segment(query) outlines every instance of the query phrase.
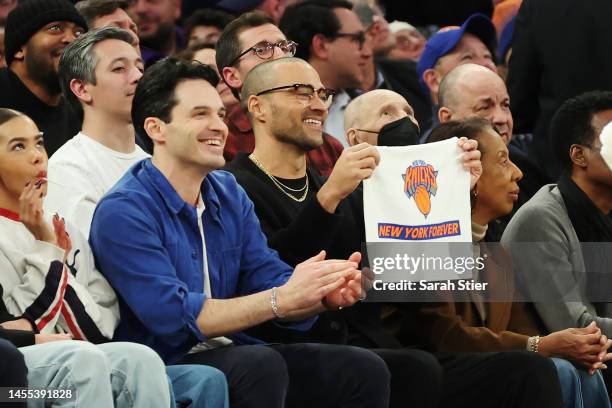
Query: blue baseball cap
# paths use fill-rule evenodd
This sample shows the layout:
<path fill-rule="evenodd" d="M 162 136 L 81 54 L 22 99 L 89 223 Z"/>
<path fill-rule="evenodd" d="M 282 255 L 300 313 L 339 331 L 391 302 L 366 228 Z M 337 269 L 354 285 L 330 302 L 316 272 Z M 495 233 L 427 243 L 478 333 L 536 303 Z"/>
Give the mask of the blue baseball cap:
<path fill-rule="evenodd" d="M 417 72 L 420 84 L 428 95 L 428 89 L 423 79 L 423 75 L 426 70 L 434 67 L 439 59 L 452 51 L 466 32 L 475 35 L 488 47 L 494 57 L 496 54 L 496 30 L 491 20 L 485 15 L 480 13 L 476 13 L 467 18 L 465 22 L 460 26 L 453 26 L 441 28 L 437 33 L 430 37 L 421 56 L 417 65 Z"/>

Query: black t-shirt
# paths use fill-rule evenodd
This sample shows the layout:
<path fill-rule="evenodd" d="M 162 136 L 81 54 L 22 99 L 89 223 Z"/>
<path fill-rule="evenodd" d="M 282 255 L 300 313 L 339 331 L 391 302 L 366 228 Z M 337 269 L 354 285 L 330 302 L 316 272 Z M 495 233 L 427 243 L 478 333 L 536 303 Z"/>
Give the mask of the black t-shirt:
<path fill-rule="evenodd" d="M 17 75 L 8 68 L 0 69 L 0 107 L 13 109 L 24 113 L 30 117 L 44 134 L 45 146 L 49 157 L 68 140 L 72 138 L 81 129 L 81 122 L 77 116 L 70 107 L 66 100 L 62 98 L 60 104 L 55 107 L 47 105 L 35 96 L 21 81 Z"/>

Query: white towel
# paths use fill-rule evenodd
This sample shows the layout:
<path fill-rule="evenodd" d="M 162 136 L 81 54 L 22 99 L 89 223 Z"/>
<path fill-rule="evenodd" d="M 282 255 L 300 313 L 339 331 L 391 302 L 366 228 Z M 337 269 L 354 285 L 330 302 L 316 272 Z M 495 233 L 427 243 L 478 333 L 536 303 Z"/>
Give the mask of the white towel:
<path fill-rule="evenodd" d="M 471 242 L 471 215 L 469 191 L 470 173 L 464 169 L 461 159 L 463 150 L 457 146 L 458 138 L 453 138 L 445 141 L 420 145 L 401 147 L 378 147 L 381 157 L 380 163 L 370 179 L 364 181 L 364 217 L 367 242 L 435 241 L 440 242 Z"/>

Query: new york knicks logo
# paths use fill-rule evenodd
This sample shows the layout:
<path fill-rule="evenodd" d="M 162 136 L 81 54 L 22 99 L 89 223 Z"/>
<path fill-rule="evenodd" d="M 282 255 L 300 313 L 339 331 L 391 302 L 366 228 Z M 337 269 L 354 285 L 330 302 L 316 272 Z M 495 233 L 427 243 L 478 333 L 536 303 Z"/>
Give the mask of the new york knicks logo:
<path fill-rule="evenodd" d="M 404 180 L 404 191 L 409 198 L 413 198 L 419 211 L 426 217 L 431 212 L 431 196 L 435 196 L 437 189 L 437 183 L 436 179 L 438 173 L 432 166 L 421 160 L 415 160 L 411 166 L 407 167 L 406 172 L 402 176 Z"/>

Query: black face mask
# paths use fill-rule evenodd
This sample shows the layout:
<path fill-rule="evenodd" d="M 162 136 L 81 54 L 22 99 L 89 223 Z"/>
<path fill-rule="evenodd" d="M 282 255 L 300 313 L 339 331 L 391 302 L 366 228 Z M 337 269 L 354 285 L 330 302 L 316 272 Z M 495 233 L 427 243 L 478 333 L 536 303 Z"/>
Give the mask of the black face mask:
<path fill-rule="evenodd" d="M 389 123 L 382 127 L 379 133 L 378 142 L 378 146 L 402 146 L 415 145 L 419 144 L 419 134 L 420 134 L 418 126 L 407 116 L 400 119 Z"/>

